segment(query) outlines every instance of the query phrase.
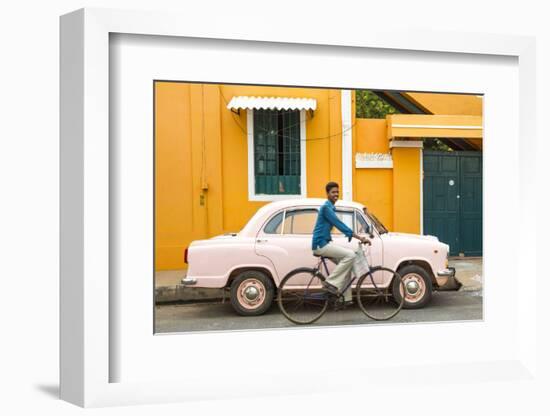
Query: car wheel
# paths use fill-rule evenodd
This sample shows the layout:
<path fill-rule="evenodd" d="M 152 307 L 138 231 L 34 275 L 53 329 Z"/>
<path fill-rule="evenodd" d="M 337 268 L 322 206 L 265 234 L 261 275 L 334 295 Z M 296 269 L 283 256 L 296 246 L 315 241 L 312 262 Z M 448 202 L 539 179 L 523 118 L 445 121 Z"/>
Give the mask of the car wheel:
<path fill-rule="evenodd" d="M 432 280 L 426 270 L 419 266 L 415 265 L 406 265 L 398 270 L 404 284 L 405 296 L 403 308 L 408 309 L 417 309 L 422 308 L 430 302 L 432 294 Z M 399 302 L 403 296 L 403 288 L 400 289 L 398 282 L 394 281 L 392 284 L 392 292 L 397 301 Z"/>
<path fill-rule="evenodd" d="M 272 303 L 274 295 L 274 286 L 272 280 L 263 272 L 254 270 L 250 270 L 241 273 L 235 278 L 231 284 L 230 292 L 231 303 L 233 308 L 238 314 L 246 316 L 252 316 L 264 314 Z"/>

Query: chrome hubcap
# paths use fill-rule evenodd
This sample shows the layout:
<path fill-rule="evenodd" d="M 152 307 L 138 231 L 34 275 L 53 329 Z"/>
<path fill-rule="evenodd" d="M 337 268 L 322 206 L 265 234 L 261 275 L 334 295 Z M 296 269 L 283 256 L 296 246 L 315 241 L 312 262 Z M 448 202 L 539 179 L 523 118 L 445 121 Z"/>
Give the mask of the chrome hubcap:
<path fill-rule="evenodd" d="M 409 273 L 403 277 L 404 289 L 405 293 L 404 296 L 407 302 L 414 303 L 420 301 L 423 297 L 425 293 L 426 289 L 425 283 L 421 276 L 415 273 Z M 401 293 L 403 290 L 401 288 Z"/>
<path fill-rule="evenodd" d="M 247 299 L 251 301 L 254 301 L 258 297 L 260 292 L 259 291 L 255 286 L 249 286 L 245 289 L 244 293 Z"/>
<path fill-rule="evenodd" d="M 411 280 L 406 283 L 406 289 L 408 294 L 414 295 L 419 291 L 420 287 L 416 281 L 413 281 Z"/>
<path fill-rule="evenodd" d="M 240 305 L 247 309 L 254 309 L 258 307 L 265 301 L 266 295 L 266 290 L 262 282 L 254 278 L 250 278 L 242 282 L 238 289 L 237 293 L 237 297 Z"/>

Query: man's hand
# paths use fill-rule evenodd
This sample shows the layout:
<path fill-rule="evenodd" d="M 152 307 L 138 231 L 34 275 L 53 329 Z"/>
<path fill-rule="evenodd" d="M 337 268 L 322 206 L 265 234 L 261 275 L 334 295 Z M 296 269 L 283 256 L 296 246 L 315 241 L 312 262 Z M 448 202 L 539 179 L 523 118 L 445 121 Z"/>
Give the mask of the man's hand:
<path fill-rule="evenodd" d="M 360 241 L 364 244 L 366 244 L 371 245 L 371 241 L 367 238 L 365 237 L 361 237 Z"/>
<path fill-rule="evenodd" d="M 353 237 L 361 241 L 361 243 L 366 244 L 367 244 L 371 245 L 371 241 L 366 237 L 359 235 L 355 233 L 353 233 Z"/>

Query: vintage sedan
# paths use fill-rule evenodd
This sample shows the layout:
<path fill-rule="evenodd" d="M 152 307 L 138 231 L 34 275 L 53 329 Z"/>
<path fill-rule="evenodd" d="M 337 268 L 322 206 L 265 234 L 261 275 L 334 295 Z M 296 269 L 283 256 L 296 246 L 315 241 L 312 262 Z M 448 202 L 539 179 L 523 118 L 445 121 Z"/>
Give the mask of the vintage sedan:
<path fill-rule="evenodd" d="M 275 201 L 265 205 L 256 212 L 242 230 L 202 240 L 193 241 L 185 251 L 185 260 L 188 264 L 187 276 L 181 281 L 184 286 L 207 288 L 223 288 L 230 292 L 231 303 L 236 312 L 242 315 L 261 315 L 268 309 L 274 300 L 278 286 L 287 273 L 298 267 L 314 267 L 318 260 L 311 251 L 312 233 L 319 207 L 327 200 L 319 198 L 304 198 Z M 391 232 L 361 203 L 340 200 L 336 201 L 336 212 L 340 219 L 358 234 L 368 236 L 373 244 L 364 250 L 371 265 L 382 265 L 398 271 L 405 281 L 405 308 L 421 308 L 429 303 L 433 290 L 458 290 L 461 285 L 454 277 L 455 271 L 448 266 L 449 245 L 439 241 L 437 237 Z M 337 229 L 333 228 L 333 242 L 356 250 L 357 240 L 350 241 Z M 379 282 L 389 287 L 393 282 Z M 335 266 L 329 261 L 329 271 Z"/>

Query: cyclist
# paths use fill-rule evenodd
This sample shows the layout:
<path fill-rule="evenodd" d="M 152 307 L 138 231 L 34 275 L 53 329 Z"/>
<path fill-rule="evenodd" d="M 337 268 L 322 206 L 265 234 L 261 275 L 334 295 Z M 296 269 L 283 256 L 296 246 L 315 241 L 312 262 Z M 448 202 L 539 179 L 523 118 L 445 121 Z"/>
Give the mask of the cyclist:
<path fill-rule="evenodd" d="M 340 290 L 345 287 L 352 268 L 355 257 L 354 250 L 333 244 L 330 231 L 334 226 L 339 230 L 351 241 L 352 237 L 358 239 L 363 243 L 370 243 L 370 240 L 357 234 L 338 218 L 335 212 L 335 204 L 339 196 L 339 185 L 335 182 L 328 182 L 325 187 L 327 196 L 327 200 L 320 208 L 313 232 L 312 241 L 313 254 L 340 260 L 327 278 L 325 284 L 328 291 L 336 295 L 340 294 Z M 344 293 L 344 301 L 346 305 L 353 303 L 352 299 L 351 286 Z"/>

